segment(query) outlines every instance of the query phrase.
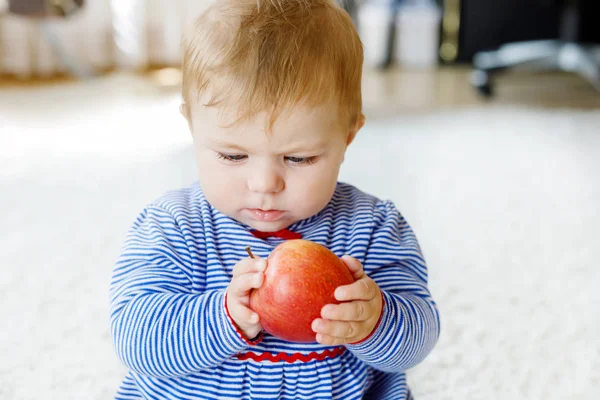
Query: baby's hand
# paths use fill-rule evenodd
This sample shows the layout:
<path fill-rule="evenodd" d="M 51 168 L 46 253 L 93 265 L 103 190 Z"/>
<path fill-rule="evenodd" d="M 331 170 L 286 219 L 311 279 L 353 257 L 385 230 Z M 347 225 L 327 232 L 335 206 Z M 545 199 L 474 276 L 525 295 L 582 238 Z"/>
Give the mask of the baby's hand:
<path fill-rule="evenodd" d="M 331 304 L 324 306 L 321 312 L 321 317 L 314 320 L 311 328 L 317 333 L 316 338 L 318 342 L 324 345 L 343 345 L 358 342 L 368 337 L 376 326 L 382 311 L 382 296 L 378 285 L 366 275 L 360 262 L 354 258 L 347 256 L 341 258 L 351 271 L 355 280 L 353 284 L 338 287 L 335 292 L 336 300 L 346 302 L 338 305 Z"/>
<path fill-rule="evenodd" d="M 230 316 L 238 327 L 243 332 L 247 339 L 253 339 L 262 331 L 262 327 L 259 322 L 259 316 L 249 308 L 249 296 L 252 289 L 260 288 L 264 280 L 264 271 L 266 267 L 266 260 L 259 258 L 246 258 L 241 260 L 234 266 L 232 279 L 227 290 L 227 306 Z"/>

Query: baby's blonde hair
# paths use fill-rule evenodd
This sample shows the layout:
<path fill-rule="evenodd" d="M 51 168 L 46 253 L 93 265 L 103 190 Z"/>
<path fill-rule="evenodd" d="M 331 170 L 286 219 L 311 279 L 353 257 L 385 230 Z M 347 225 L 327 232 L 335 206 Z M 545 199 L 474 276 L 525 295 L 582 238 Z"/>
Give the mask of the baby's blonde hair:
<path fill-rule="evenodd" d="M 218 0 L 201 15 L 191 30 L 184 38 L 183 83 L 183 95 L 186 103 L 191 104 L 203 97 L 204 106 L 218 106 L 235 110 L 238 122 L 264 111 L 271 113 L 271 124 L 283 109 L 302 103 L 312 107 L 337 100 L 342 118 L 346 118 L 351 126 L 362 116 L 361 80 L 363 57 L 362 45 L 352 21 L 348 14 L 333 0 Z"/>

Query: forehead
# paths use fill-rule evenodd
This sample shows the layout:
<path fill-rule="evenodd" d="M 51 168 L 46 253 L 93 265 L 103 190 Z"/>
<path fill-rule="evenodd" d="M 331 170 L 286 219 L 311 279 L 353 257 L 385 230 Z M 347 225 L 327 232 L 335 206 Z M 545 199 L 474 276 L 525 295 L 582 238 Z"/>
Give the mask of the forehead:
<path fill-rule="evenodd" d="M 272 149 L 288 146 L 312 146 L 325 145 L 342 137 L 345 131 L 337 106 L 333 104 L 325 104 L 317 106 L 309 106 L 299 105 L 281 112 L 271 125 L 271 113 L 261 112 L 247 119 L 236 123 L 236 114 L 226 109 L 215 107 L 192 106 L 190 116 L 193 123 L 195 138 L 203 141 L 217 143 L 230 143 L 245 147 L 260 146 L 266 146 Z"/>

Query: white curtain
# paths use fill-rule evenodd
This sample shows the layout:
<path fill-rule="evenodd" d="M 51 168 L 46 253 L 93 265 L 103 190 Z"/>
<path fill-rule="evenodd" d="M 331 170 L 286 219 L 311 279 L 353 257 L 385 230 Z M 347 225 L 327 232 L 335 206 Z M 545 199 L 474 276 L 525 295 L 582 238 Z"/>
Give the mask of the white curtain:
<path fill-rule="evenodd" d="M 49 22 L 34 21 L 20 16 L 0 15 L 0 73 L 10 74 L 25 78 L 33 76 L 49 76 L 64 72 L 83 74 L 99 72 L 111 67 L 136 70 L 152 66 L 179 66 L 181 58 L 180 42 L 182 33 L 213 0 L 87 0 L 84 8 L 66 20 L 57 19 Z"/>

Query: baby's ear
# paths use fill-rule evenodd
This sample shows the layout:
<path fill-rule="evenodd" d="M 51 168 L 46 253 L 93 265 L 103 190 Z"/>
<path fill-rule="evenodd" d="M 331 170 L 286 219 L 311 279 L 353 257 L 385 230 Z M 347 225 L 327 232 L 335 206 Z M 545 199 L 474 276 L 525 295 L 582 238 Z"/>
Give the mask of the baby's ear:
<path fill-rule="evenodd" d="M 186 118 L 189 122 L 189 112 L 187 103 L 182 103 L 180 106 L 180 112 L 184 118 Z"/>
<path fill-rule="evenodd" d="M 186 120 L 191 133 L 192 130 L 192 123 L 191 123 L 189 107 L 187 103 L 182 103 L 180 106 L 180 112 L 182 115 Z"/>
<path fill-rule="evenodd" d="M 346 146 L 348 146 L 352 143 L 358 132 L 363 126 L 365 122 L 365 115 L 361 114 L 356 123 L 352 128 L 348 135 L 347 140 Z"/>

